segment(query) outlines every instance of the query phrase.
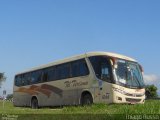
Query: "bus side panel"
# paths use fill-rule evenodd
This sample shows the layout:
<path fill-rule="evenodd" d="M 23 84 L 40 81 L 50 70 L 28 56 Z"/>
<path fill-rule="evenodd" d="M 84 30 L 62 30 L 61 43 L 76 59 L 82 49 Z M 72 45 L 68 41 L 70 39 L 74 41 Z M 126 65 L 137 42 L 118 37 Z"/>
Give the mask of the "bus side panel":
<path fill-rule="evenodd" d="M 62 104 L 62 97 L 61 97 L 58 95 L 54 93 L 53 93 L 49 96 L 47 96 L 43 94 L 40 94 L 36 97 L 38 97 L 38 102 L 39 106 L 43 107 L 46 106 L 58 106 Z"/>
<path fill-rule="evenodd" d="M 13 102 L 14 106 L 18 106 L 21 107 L 26 106 L 30 106 L 30 103 L 31 95 L 30 95 L 26 93 L 18 92 L 14 92 L 14 96 L 13 94 L 14 98 L 13 96 Z"/>
<path fill-rule="evenodd" d="M 65 90 L 65 91 L 63 95 L 63 105 L 78 105 L 78 91 L 76 90 Z"/>
<path fill-rule="evenodd" d="M 79 100 L 81 96 L 82 91 L 87 88 L 88 90 L 90 82 L 90 77 L 88 74 L 87 76 L 72 78 L 69 79 L 64 81 L 63 82 L 62 84 L 64 85 L 64 89 L 63 100 L 63 105 L 76 105 L 80 104 L 80 101 Z"/>
<path fill-rule="evenodd" d="M 103 81 L 102 86 L 100 92 L 100 99 L 101 103 L 113 103 L 113 96 L 112 83 L 110 83 Z"/>
<path fill-rule="evenodd" d="M 96 103 L 112 103 L 113 102 L 113 98 L 112 85 L 111 83 L 108 83 L 104 81 L 100 81 L 102 82 L 102 86 L 99 86 L 97 81 L 97 84 L 93 84 L 92 87 L 92 89 L 91 90 L 94 96 L 93 100 L 95 104 Z"/>
<path fill-rule="evenodd" d="M 80 103 L 81 96 L 82 92 L 86 90 L 86 91 L 90 91 L 90 92 L 94 97 L 94 95 L 90 89 L 93 82 L 94 77 L 92 69 L 89 62 L 87 58 L 85 59 L 88 67 L 89 73 L 89 75 L 83 76 L 72 78 L 70 78 L 62 82 L 64 83 L 61 83 L 65 86 L 63 86 L 64 88 L 63 101 L 63 105 L 79 105 Z"/>

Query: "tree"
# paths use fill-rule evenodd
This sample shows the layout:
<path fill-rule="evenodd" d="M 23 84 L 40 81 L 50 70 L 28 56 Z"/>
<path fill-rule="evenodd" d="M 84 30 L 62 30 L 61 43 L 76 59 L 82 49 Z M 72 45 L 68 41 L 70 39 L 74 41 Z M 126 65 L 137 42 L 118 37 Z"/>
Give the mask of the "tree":
<path fill-rule="evenodd" d="M 5 73 L 0 73 L 0 88 L 2 84 L 2 81 L 3 83 L 6 79 L 6 78 L 4 74 Z"/>
<path fill-rule="evenodd" d="M 12 100 L 13 96 L 13 94 L 8 94 L 6 98 L 8 100 Z"/>
<path fill-rule="evenodd" d="M 147 99 L 156 98 L 158 97 L 157 90 L 158 90 L 156 86 L 154 85 L 147 85 L 145 89 L 146 89 L 146 94 L 145 92 L 146 96 Z"/>

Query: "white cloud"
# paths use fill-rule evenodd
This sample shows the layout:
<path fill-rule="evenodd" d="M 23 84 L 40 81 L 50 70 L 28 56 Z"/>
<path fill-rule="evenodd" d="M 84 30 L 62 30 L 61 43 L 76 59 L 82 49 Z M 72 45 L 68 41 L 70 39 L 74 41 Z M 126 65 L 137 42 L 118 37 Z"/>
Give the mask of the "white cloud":
<path fill-rule="evenodd" d="M 145 74 L 144 77 L 145 84 L 156 84 L 160 79 L 160 77 L 154 74 Z"/>

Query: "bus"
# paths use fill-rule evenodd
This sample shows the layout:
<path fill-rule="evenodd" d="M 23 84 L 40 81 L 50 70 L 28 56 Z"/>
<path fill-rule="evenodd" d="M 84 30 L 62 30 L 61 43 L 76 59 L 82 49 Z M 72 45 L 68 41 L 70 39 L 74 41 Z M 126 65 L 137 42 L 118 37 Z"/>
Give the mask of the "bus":
<path fill-rule="evenodd" d="M 86 105 L 94 103 L 112 103 L 143 104 L 145 101 L 145 87 L 143 79 L 143 69 L 139 63 L 135 59 L 122 55 L 114 53 L 106 52 L 89 52 L 84 54 L 75 56 L 54 62 L 48 64 L 33 68 L 29 70 L 19 73 L 15 75 L 13 91 L 13 102 L 14 106 L 27 106 L 36 109 L 40 107 L 51 106 L 79 105 Z"/>

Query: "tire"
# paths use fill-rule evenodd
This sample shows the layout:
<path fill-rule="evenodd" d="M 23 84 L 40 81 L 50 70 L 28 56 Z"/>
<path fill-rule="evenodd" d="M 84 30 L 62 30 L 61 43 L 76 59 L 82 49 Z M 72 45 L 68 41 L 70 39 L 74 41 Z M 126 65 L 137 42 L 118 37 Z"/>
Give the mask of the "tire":
<path fill-rule="evenodd" d="M 34 97 L 31 101 L 31 108 L 34 109 L 38 109 L 38 100 L 35 98 Z"/>
<path fill-rule="evenodd" d="M 82 106 L 86 105 L 90 105 L 93 104 L 93 100 L 91 95 L 89 94 L 84 94 L 86 95 L 82 96 L 81 102 Z"/>

